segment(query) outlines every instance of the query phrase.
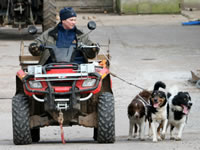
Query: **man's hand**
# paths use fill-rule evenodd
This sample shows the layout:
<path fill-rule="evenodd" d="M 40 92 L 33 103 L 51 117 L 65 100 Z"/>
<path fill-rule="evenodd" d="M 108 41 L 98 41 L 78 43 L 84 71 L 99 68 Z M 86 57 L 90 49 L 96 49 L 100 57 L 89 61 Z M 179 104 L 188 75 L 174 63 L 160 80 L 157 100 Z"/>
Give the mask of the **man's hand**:
<path fill-rule="evenodd" d="M 97 43 L 93 43 L 92 45 L 97 47 L 93 48 L 93 50 L 96 54 L 97 55 L 98 54 L 100 49 L 100 45 Z"/>
<path fill-rule="evenodd" d="M 88 45 L 88 48 L 86 48 L 87 46 L 83 48 L 82 50 L 84 54 L 85 54 L 87 58 L 91 59 L 95 58 L 97 54 L 98 54 L 100 49 L 99 45 L 98 45 L 94 43 L 93 42 L 92 47 L 89 47 Z"/>
<path fill-rule="evenodd" d="M 39 48 L 36 43 L 31 43 L 29 46 L 29 52 L 34 56 L 40 56 L 41 52 Z"/>

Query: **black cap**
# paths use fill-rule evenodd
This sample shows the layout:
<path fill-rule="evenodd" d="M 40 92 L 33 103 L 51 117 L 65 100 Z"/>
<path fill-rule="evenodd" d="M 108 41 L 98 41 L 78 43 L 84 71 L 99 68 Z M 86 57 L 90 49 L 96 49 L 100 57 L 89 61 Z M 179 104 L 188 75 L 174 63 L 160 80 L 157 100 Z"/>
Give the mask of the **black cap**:
<path fill-rule="evenodd" d="M 72 17 L 76 17 L 77 16 L 73 8 L 71 7 L 64 7 L 64 8 L 60 10 L 60 20 L 65 20 Z"/>

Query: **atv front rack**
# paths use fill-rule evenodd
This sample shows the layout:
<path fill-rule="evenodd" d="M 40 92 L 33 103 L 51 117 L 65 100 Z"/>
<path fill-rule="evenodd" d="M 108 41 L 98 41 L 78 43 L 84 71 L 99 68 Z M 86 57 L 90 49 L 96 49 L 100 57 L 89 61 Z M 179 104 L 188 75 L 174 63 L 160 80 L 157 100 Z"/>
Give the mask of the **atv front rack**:
<path fill-rule="evenodd" d="M 37 81 L 56 81 L 63 80 L 61 81 L 68 80 L 80 80 L 87 79 L 90 74 L 95 72 L 95 66 L 92 64 L 79 64 L 81 65 L 77 66 L 77 64 L 68 63 L 66 64 L 57 64 L 53 63 L 55 64 L 49 64 L 43 67 L 38 65 L 36 66 L 29 66 L 28 69 L 29 74 L 34 74 L 34 79 Z M 47 75 L 46 70 L 50 70 L 53 69 L 75 69 L 77 73 L 71 73 L 53 74 L 48 74 Z M 72 65 L 73 66 L 68 66 L 68 65 Z M 44 72 L 44 74 L 41 73 Z M 56 65 L 58 66 L 55 66 Z M 80 69 L 79 67 L 80 66 Z M 78 69 L 79 68 L 79 71 Z"/>
<path fill-rule="evenodd" d="M 79 65 L 75 63 L 52 63 L 44 66 L 38 65 L 32 66 L 28 66 L 28 74 L 30 75 L 34 75 L 34 79 L 37 81 L 56 81 L 63 80 L 61 81 L 68 80 L 81 80 L 86 79 L 94 73 L 95 73 L 95 68 L 94 64 L 81 64 Z M 76 71 L 72 73 L 67 73 L 51 74 L 47 74 L 47 70 L 51 70 L 52 69 L 72 69 Z"/>

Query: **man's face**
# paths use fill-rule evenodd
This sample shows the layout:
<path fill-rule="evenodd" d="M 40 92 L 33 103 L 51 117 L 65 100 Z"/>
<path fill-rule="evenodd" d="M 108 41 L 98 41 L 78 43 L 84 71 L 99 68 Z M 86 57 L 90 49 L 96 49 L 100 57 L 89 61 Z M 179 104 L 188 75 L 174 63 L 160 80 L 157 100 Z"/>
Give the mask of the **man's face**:
<path fill-rule="evenodd" d="M 76 17 L 72 17 L 65 20 L 62 20 L 62 24 L 64 29 L 73 29 L 76 23 Z"/>

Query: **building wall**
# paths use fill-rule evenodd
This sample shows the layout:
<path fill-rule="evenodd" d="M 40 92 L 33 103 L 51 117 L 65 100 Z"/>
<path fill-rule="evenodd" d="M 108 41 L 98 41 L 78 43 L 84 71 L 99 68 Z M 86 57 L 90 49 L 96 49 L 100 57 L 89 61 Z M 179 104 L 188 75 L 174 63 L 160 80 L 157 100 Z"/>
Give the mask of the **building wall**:
<path fill-rule="evenodd" d="M 75 10 L 79 12 L 107 12 L 117 12 L 121 14 L 159 14 L 176 13 L 180 13 L 181 9 L 196 8 L 200 9 L 200 0 L 56 0 L 58 10 L 59 10 L 65 6 L 69 6 L 74 7 Z"/>
<path fill-rule="evenodd" d="M 113 8 L 115 0 L 56 0 L 57 10 L 59 10 L 64 7 L 72 7 L 74 8 L 76 12 L 101 12 L 99 13 L 108 12 L 113 12 Z"/>
<path fill-rule="evenodd" d="M 181 10 L 180 7 L 181 0 L 118 0 L 119 5 L 117 5 L 119 11 L 118 12 L 122 14 L 158 14 L 175 13 L 180 13 Z"/>

